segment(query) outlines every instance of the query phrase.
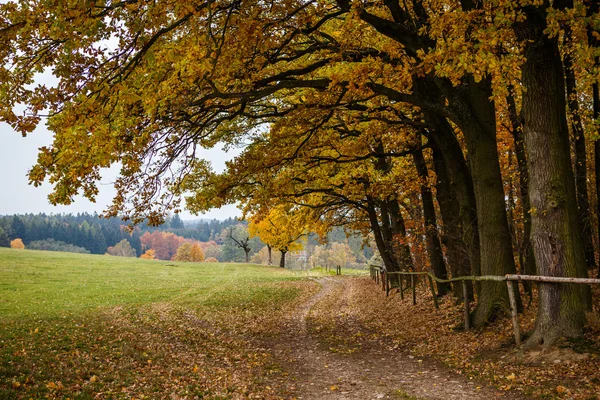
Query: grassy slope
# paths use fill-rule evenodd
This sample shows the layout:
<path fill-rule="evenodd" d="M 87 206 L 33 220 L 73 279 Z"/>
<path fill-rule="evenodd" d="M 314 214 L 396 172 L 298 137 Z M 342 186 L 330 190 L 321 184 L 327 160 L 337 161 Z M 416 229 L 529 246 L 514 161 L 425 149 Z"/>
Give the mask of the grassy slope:
<path fill-rule="evenodd" d="M 217 399 L 238 398 L 277 398 L 263 382 L 270 360 L 260 349 L 253 349 L 247 337 L 269 334 L 303 297 L 317 290 L 314 282 L 305 279 L 307 272 L 292 272 L 275 267 L 241 264 L 225 264 L 185 263 L 0 248 L 0 399 L 29 398 L 163 398 L 167 392 L 176 397 Z"/>
<path fill-rule="evenodd" d="M 273 267 L 220 263 L 214 264 L 177 262 L 39 251 L 17 250 L 0 248 L 0 318 L 17 318 L 30 316 L 45 317 L 61 315 L 101 306 L 144 303 L 169 300 L 173 301 L 202 303 L 206 302 L 215 303 L 231 301 L 226 293 L 235 287 L 242 291 L 252 284 L 294 279 L 302 275 Z"/>

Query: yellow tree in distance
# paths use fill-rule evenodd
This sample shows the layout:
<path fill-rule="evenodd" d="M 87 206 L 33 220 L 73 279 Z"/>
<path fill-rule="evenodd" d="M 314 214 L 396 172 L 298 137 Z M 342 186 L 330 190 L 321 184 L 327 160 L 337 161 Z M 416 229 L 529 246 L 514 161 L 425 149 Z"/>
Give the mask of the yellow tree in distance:
<path fill-rule="evenodd" d="M 309 232 L 314 231 L 315 223 L 311 223 L 311 216 L 303 209 L 294 209 L 288 205 L 276 205 L 265 213 L 258 213 L 251 217 L 248 230 L 251 236 L 258 236 L 267 246 L 269 253 L 269 264 L 272 264 L 271 250 L 276 248 L 281 254 L 280 267 L 285 269 L 285 257 L 288 252 L 298 251 L 303 248 L 303 244 L 300 240 L 308 235 Z"/>

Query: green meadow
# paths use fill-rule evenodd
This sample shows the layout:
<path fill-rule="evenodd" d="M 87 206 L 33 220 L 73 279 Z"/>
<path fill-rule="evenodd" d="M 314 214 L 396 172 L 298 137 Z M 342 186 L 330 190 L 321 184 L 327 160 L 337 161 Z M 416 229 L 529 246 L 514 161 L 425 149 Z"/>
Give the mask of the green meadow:
<path fill-rule="evenodd" d="M 267 294 L 260 290 L 256 292 L 249 290 L 259 284 L 304 278 L 307 272 L 293 272 L 274 267 L 244 264 L 208 263 L 191 263 L 118 257 L 38 251 L 19 250 L 0 248 L 0 318 L 49 317 L 87 311 L 94 308 L 165 301 L 193 304 L 227 304 L 237 299 L 241 301 L 258 302 Z"/>
<path fill-rule="evenodd" d="M 262 376 L 270 370 L 267 354 L 254 349 L 248 338 L 260 338 L 275 330 L 301 300 L 315 291 L 318 285 L 309 277 L 333 273 L 322 271 L 289 271 L 274 266 L 222 263 L 192 263 L 0 248 L 0 399 L 29 398 L 69 398 L 76 399 L 99 398 L 163 398 L 166 392 L 173 397 L 219 399 L 257 396 L 264 399 Z"/>

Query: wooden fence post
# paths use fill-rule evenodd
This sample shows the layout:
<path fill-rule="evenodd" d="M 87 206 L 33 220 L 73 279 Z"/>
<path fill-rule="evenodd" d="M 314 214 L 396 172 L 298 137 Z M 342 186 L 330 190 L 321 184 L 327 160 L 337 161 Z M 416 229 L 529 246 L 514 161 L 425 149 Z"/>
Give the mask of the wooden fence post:
<path fill-rule="evenodd" d="M 462 280 L 463 293 L 464 313 L 464 325 L 465 331 L 469 330 L 470 328 L 470 313 L 469 306 L 467 280 Z"/>
<path fill-rule="evenodd" d="M 511 309 L 512 321 L 515 339 L 516 344 L 518 347 L 521 343 L 521 338 L 519 325 L 518 314 L 515 295 L 514 291 L 514 287 L 512 281 L 506 280 L 509 298 Z"/>
<path fill-rule="evenodd" d="M 404 298 L 403 283 L 403 275 L 401 274 L 399 274 L 399 288 L 401 300 L 405 299 Z"/>
<path fill-rule="evenodd" d="M 390 289 L 390 279 L 389 274 L 386 273 L 386 285 L 385 283 L 386 297 L 390 296 L 389 295 Z"/>
<path fill-rule="evenodd" d="M 414 274 L 411 274 L 411 283 L 412 291 L 413 305 L 416 305 L 416 289 L 415 285 Z"/>
<path fill-rule="evenodd" d="M 433 279 L 428 274 L 427 278 L 428 277 L 429 284 L 433 299 L 434 303 L 436 309 L 439 309 L 439 305 L 433 282 Z"/>

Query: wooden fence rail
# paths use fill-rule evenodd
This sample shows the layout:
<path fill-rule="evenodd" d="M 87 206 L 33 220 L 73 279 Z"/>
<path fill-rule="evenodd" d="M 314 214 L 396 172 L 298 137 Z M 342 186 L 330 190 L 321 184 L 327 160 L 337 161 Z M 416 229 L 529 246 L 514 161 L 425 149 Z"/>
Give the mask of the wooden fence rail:
<path fill-rule="evenodd" d="M 408 279 L 406 288 L 403 283 L 406 277 L 410 277 L 410 287 L 412 291 L 413 304 L 416 304 L 416 281 L 421 276 L 427 276 L 429 290 L 431 291 L 435 307 L 439 308 L 438 301 L 433 282 L 445 283 L 462 282 L 464 310 L 464 326 L 466 331 L 470 329 L 470 316 L 467 281 L 491 281 L 506 282 L 511 310 L 511 315 L 516 345 L 521 345 L 521 338 L 515 292 L 515 286 L 512 282 L 525 281 L 543 283 L 562 284 L 566 283 L 571 284 L 600 284 L 600 279 L 557 277 L 509 274 L 502 276 L 486 275 L 488 276 L 465 276 L 449 279 L 441 279 L 426 271 L 418 272 L 407 272 L 403 271 L 391 272 L 387 272 L 385 268 L 377 265 L 369 265 L 371 278 L 378 284 L 382 284 L 382 288 L 388 297 L 390 292 L 394 288 L 398 289 L 402 299 L 404 298 L 404 290 L 408 289 Z M 397 286 L 392 286 L 391 276 L 398 275 Z"/>

